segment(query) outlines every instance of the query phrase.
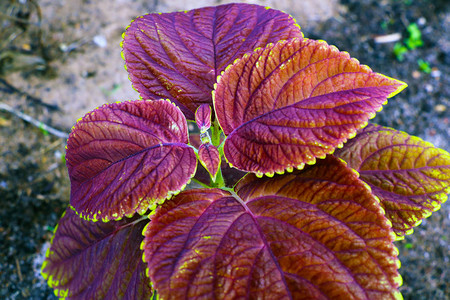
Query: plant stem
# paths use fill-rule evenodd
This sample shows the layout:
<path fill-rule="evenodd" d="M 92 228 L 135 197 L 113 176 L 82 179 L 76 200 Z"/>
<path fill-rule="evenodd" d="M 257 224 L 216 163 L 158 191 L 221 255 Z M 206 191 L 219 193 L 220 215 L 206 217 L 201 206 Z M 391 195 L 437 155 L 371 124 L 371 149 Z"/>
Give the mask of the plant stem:
<path fill-rule="evenodd" d="M 218 123 L 217 118 L 213 123 L 211 127 L 211 142 L 214 146 L 218 147 L 220 144 L 220 138 L 221 132 L 222 132 Z"/>
<path fill-rule="evenodd" d="M 218 125 L 217 117 L 213 122 L 211 128 L 211 142 L 215 147 L 219 147 L 221 141 L 220 140 L 221 133 L 222 131 L 219 124 Z M 221 167 L 219 166 L 216 176 L 214 181 L 211 177 L 210 184 L 213 188 L 214 187 L 220 188 L 225 186 L 224 178 L 223 177 Z"/>
<path fill-rule="evenodd" d="M 211 177 L 211 185 L 213 187 L 221 188 L 225 186 L 224 178 L 223 177 L 221 168 L 219 166 L 214 182 Z"/>

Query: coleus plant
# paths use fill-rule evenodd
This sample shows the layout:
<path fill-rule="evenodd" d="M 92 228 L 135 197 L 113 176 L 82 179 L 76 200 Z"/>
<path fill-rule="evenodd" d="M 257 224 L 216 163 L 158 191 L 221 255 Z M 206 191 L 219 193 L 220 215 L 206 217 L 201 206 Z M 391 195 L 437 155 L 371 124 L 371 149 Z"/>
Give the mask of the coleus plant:
<path fill-rule="evenodd" d="M 446 201 L 450 180 L 450 154 L 406 133 L 368 123 L 389 99 L 406 87 L 404 83 L 377 73 L 327 43 L 304 38 L 299 27 L 290 16 L 279 11 L 249 4 L 230 4 L 181 12 L 145 15 L 134 20 L 124 34 L 123 53 L 130 80 L 143 99 L 103 105 L 85 115 L 74 127 L 68 140 L 66 157 L 71 186 L 70 205 L 57 226 L 41 272 L 58 297 L 72 299 L 142 299 L 154 297 L 165 299 L 193 298 L 216 299 L 252 298 L 281 299 L 401 299 L 398 252 L 393 242 L 402 238 Z"/>

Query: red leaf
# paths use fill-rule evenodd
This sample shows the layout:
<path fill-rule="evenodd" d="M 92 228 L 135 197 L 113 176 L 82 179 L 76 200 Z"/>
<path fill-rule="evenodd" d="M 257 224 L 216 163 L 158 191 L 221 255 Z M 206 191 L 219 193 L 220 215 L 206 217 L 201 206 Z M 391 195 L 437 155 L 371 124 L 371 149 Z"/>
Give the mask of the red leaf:
<path fill-rule="evenodd" d="M 381 204 L 386 211 L 386 216 L 393 224 L 393 229 L 400 239 L 406 234 L 412 233 L 414 227 L 420 224 L 423 218 L 430 216 L 432 212 L 440 209 L 441 204 L 447 200 L 450 189 L 450 153 L 435 147 L 429 143 L 400 131 L 376 125 L 370 125 L 362 130 L 341 149 L 336 150 L 335 155 L 345 160 L 351 168 L 356 169 L 360 174 L 360 178 L 366 182 L 372 189 L 373 193 L 380 198 Z"/>
<path fill-rule="evenodd" d="M 289 41 L 281 41 L 244 57 L 228 67 L 219 80 L 214 95 L 214 104 L 218 120 L 227 138 L 224 147 L 224 154 L 229 163 L 238 169 L 263 174 L 281 173 L 296 168 L 301 169 L 306 164 L 314 163 L 316 157 L 322 158 L 355 134 L 358 129 L 366 125 L 368 119 L 373 117 L 388 97 L 393 96 L 407 85 L 403 83 L 373 72 L 366 66 L 361 65 L 347 54 L 323 42 L 294 39 Z"/>
<path fill-rule="evenodd" d="M 202 164 L 213 178 L 214 181 L 219 167 L 221 164 L 221 160 L 219 152 L 217 148 L 213 145 L 209 143 L 204 144 L 200 145 L 198 153 L 199 157 L 199 159 Z"/>
<path fill-rule="evenodd" d="M 211 124 L 211 108 L 210 106 L 206 104 L 201 104 L 196 111 L 195 116 L 195 120 L 197 125 L 200 130 L 201 134 L 202 133 L 206 131 L 210 128 Z"/>
<path fill-rule="evenodd" d="M 154 287 L 162 298 L 219 299 L 242 298 L 260 298 L 355 299 L 394 298 L 400 294 L 397 289 L 399 283 L 397 251 L 393 245 L 393 233 L 377 201 L 357 176 L 340 161 L 331 157 L 301 171 L 276 177 L 259 179 L 252 175 L 245 177 L 237 186 L 238 194 L 215 189 L 193 190 L 183 192 L 157 209 L 144 233 L 144 259 L 148 263 L 149 275 Z"/>
<path fill-rule="evenodd" d="M 211 92 L 217 77 L 226 67 L 245 53 L 274 42 L 294 37 L 302 37 L 300 29 L 293 19 L 287 14 L 260 6 L 241 3 L 195 9 L 190 11 L 159 14 L 151 14 L 139 17 L 133 21 L 124 34 L 123 52 L 127 68 L 133 85 L 144 99 L 168 98 L 174 101 L 181 109 L 188 119 L 193 120 L 196 109 L 202 104 L 212 105 Z"/>
<path fill-rule="evenodd" d="M 157 101 L 143 101 L 125 102 L 105 105 L 89 113 L 75 125 L 68 140 L 66 160 L 71 182 L 71 205 L 82 215 L 88 219 L 96 220 L 100 218 L 105 221 L 144 212 L 155 202 L 165 199 L 174 193 L 180 191 L 195 173 L 197 161 L 194 150 L 188 146 L 187 123 L 181 111 L 168 101 L 159 100 Z"/>
<path fill-rule="evenodd" d="M 153 292 L 149 279 L 146 275 L 146 264 L 142 262 L 142 252 L 139 247 L 143 239 L 142 232 L 144 226 L 148 223 L 148 219 L 139 221 L 137 217 L 107 223 L 86 221 L 77 216 L 75 212 L 69 208 L 59 222 L 50 248 L 47 252 L 47 256 L 42 268 L 42 275 L 48 282 L 49 286 L 55 289 L 55 294 L 59 297 L 67 299 L 149 299 Z"/>

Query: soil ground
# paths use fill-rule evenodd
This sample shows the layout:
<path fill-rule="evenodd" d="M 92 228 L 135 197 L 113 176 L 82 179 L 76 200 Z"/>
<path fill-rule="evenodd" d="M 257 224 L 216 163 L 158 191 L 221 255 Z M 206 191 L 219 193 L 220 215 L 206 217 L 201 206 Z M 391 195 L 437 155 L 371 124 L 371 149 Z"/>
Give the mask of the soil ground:
<path fill-rule="evenodd" d="M 163 1 L 123 0 L 108 1 L 78 0 L 61 2 L 48 0 L 36 1 L 0 0 L 0 102 L 59 130 L 68 133 L 75 120 L 93 108 L 107 102 L 138 98 L 129 82 L 120 57 L 120 39 L 125 26 L 137 15 L 165 8 Z M 325 40 L 350 54 L 376 71 L 407 82 L 409 87 L 391 100 L 372 122 L 409 132 L 449 151 L 450 147 L 450 72 L 450 18 L 448 1 L 404 0 L 366 0 L 362 1 L 342 0 L 332 10 L 333 16 L 326 21 L 306 20 L 304 16 L 294 16 L 302 27 L 305 37 Z M 54 227 L 69 200 L 69 183 L 64 163 L 65 139 L 57 137 L 43 129 L 23 121 L 13 113 L 0 109 L 0 299 L 56 299 L 39 274 L 39 268 Z M 405 299 L 450 299 L 450 207 L 445 203 L 441 209 L 423 222 L 412 235 L 397 243 L 402 263 L 400 271 L 404 281 L 401 291 Z M 415 23 L 422 34 L 423 46 L 407 50 L 401 62 L 394 54 L 395 42 L 379 43 L 387 35 L 400 34 L 399 44 L 409 37 L 408 26 Z"/>

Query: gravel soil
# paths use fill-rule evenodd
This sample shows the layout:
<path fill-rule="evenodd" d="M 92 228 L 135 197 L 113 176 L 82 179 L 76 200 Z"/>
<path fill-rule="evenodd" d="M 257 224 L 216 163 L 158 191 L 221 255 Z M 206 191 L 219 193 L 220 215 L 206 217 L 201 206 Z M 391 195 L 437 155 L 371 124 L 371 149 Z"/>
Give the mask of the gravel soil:
<path fill-rule="evenodd" d="M 450 18 L 448 1 L 402 0 L 340 0 L 334 17 L 322 23 L 308 22 L 308 27 L 302 27 L 305 37 L 324 40 L 351 55 L 377 72 L 406 82 L 409 87 L 390 101 L 372 122 L 408 132 L 449 151 L 450 147 L 450 39 Z M 7 53 L 4 44 L 0 44 L 0 101 L 64 132 L 69 132 L 74 121 L 87 111 L 109 99 L 122 100 L 135 97 L 121 64 L 113 77 L 103 69 L 110 55 L 121 55 L 108 52 L 112 49 L 120 51 L 119 44 L 121 31 L 133 17 L 151 11 L 158 1 L 131 1 L 121 17 L 107 14 L 95 17 L 108 9 L 108 5 L 96 5 L 97 1 L 81 1 L 85 5 L 78 11 L 55 6 L 55 17 L 66 22 L 68 27 L 47 25 L 43 15 L 41 31 L 30 25 L 16 40 L 12 41 Z M 56 299 L 39 274 L 39 268 L 54 227 L 69 200 L 69 184 L 64 163 L 65 140 L 54 136 L 41 128 L 26 123 L 10 112 L 0 110 L 0 299 Z M 401 291 L 405 299 L 450 299 L 450 207 L 445 203 L 440 210 L 422 222 L 413 234 L 396 243 L 402 265 L 400 272 L 404 281 Z M 411 35 L 407 28 L 416 23 L 423 44 L 415 49 L 407 49 L 401 62 L 394 53 L 395 42 L 380 42 L 389 35 L 400 36 L 398 42 L 402 46 Z M 69 109 L 63 99 L 69 99 L 73 89 L 86 89 L 86 93 L 98 93 L 98 102 L 85 104 Z M 35 22 L 40 18 L 35 1 L 20 1 L 31 5 L 18 7 L 19 1 L 9 1 L 17 3 L 19 13 L 13 16 Z M 81 33 L 87 31 L 94 37 L 100 28 L 106 28 L 108 47 L 104 48 L 102 36 L 85 42 Z M 66 94 L 55 94 L 53 86 L 64 85 Z M 52 1 L 38 1 L 44 9 Z M 11 25 L 1 33 L 15 32 Z M 91 25 L 87 29 L 83 24 L 87 19 Z M 113 23 L 112 19 L 120 19 L 123 24 Z M 67 66 L 78 71 L 67 73 Z M 7 1 L 0 4 L 0 12 L 5 7 Z M 1 27 L 6 24 L 0 15 Z M 26 24 L 18 21 L 16 27 Z"/>

